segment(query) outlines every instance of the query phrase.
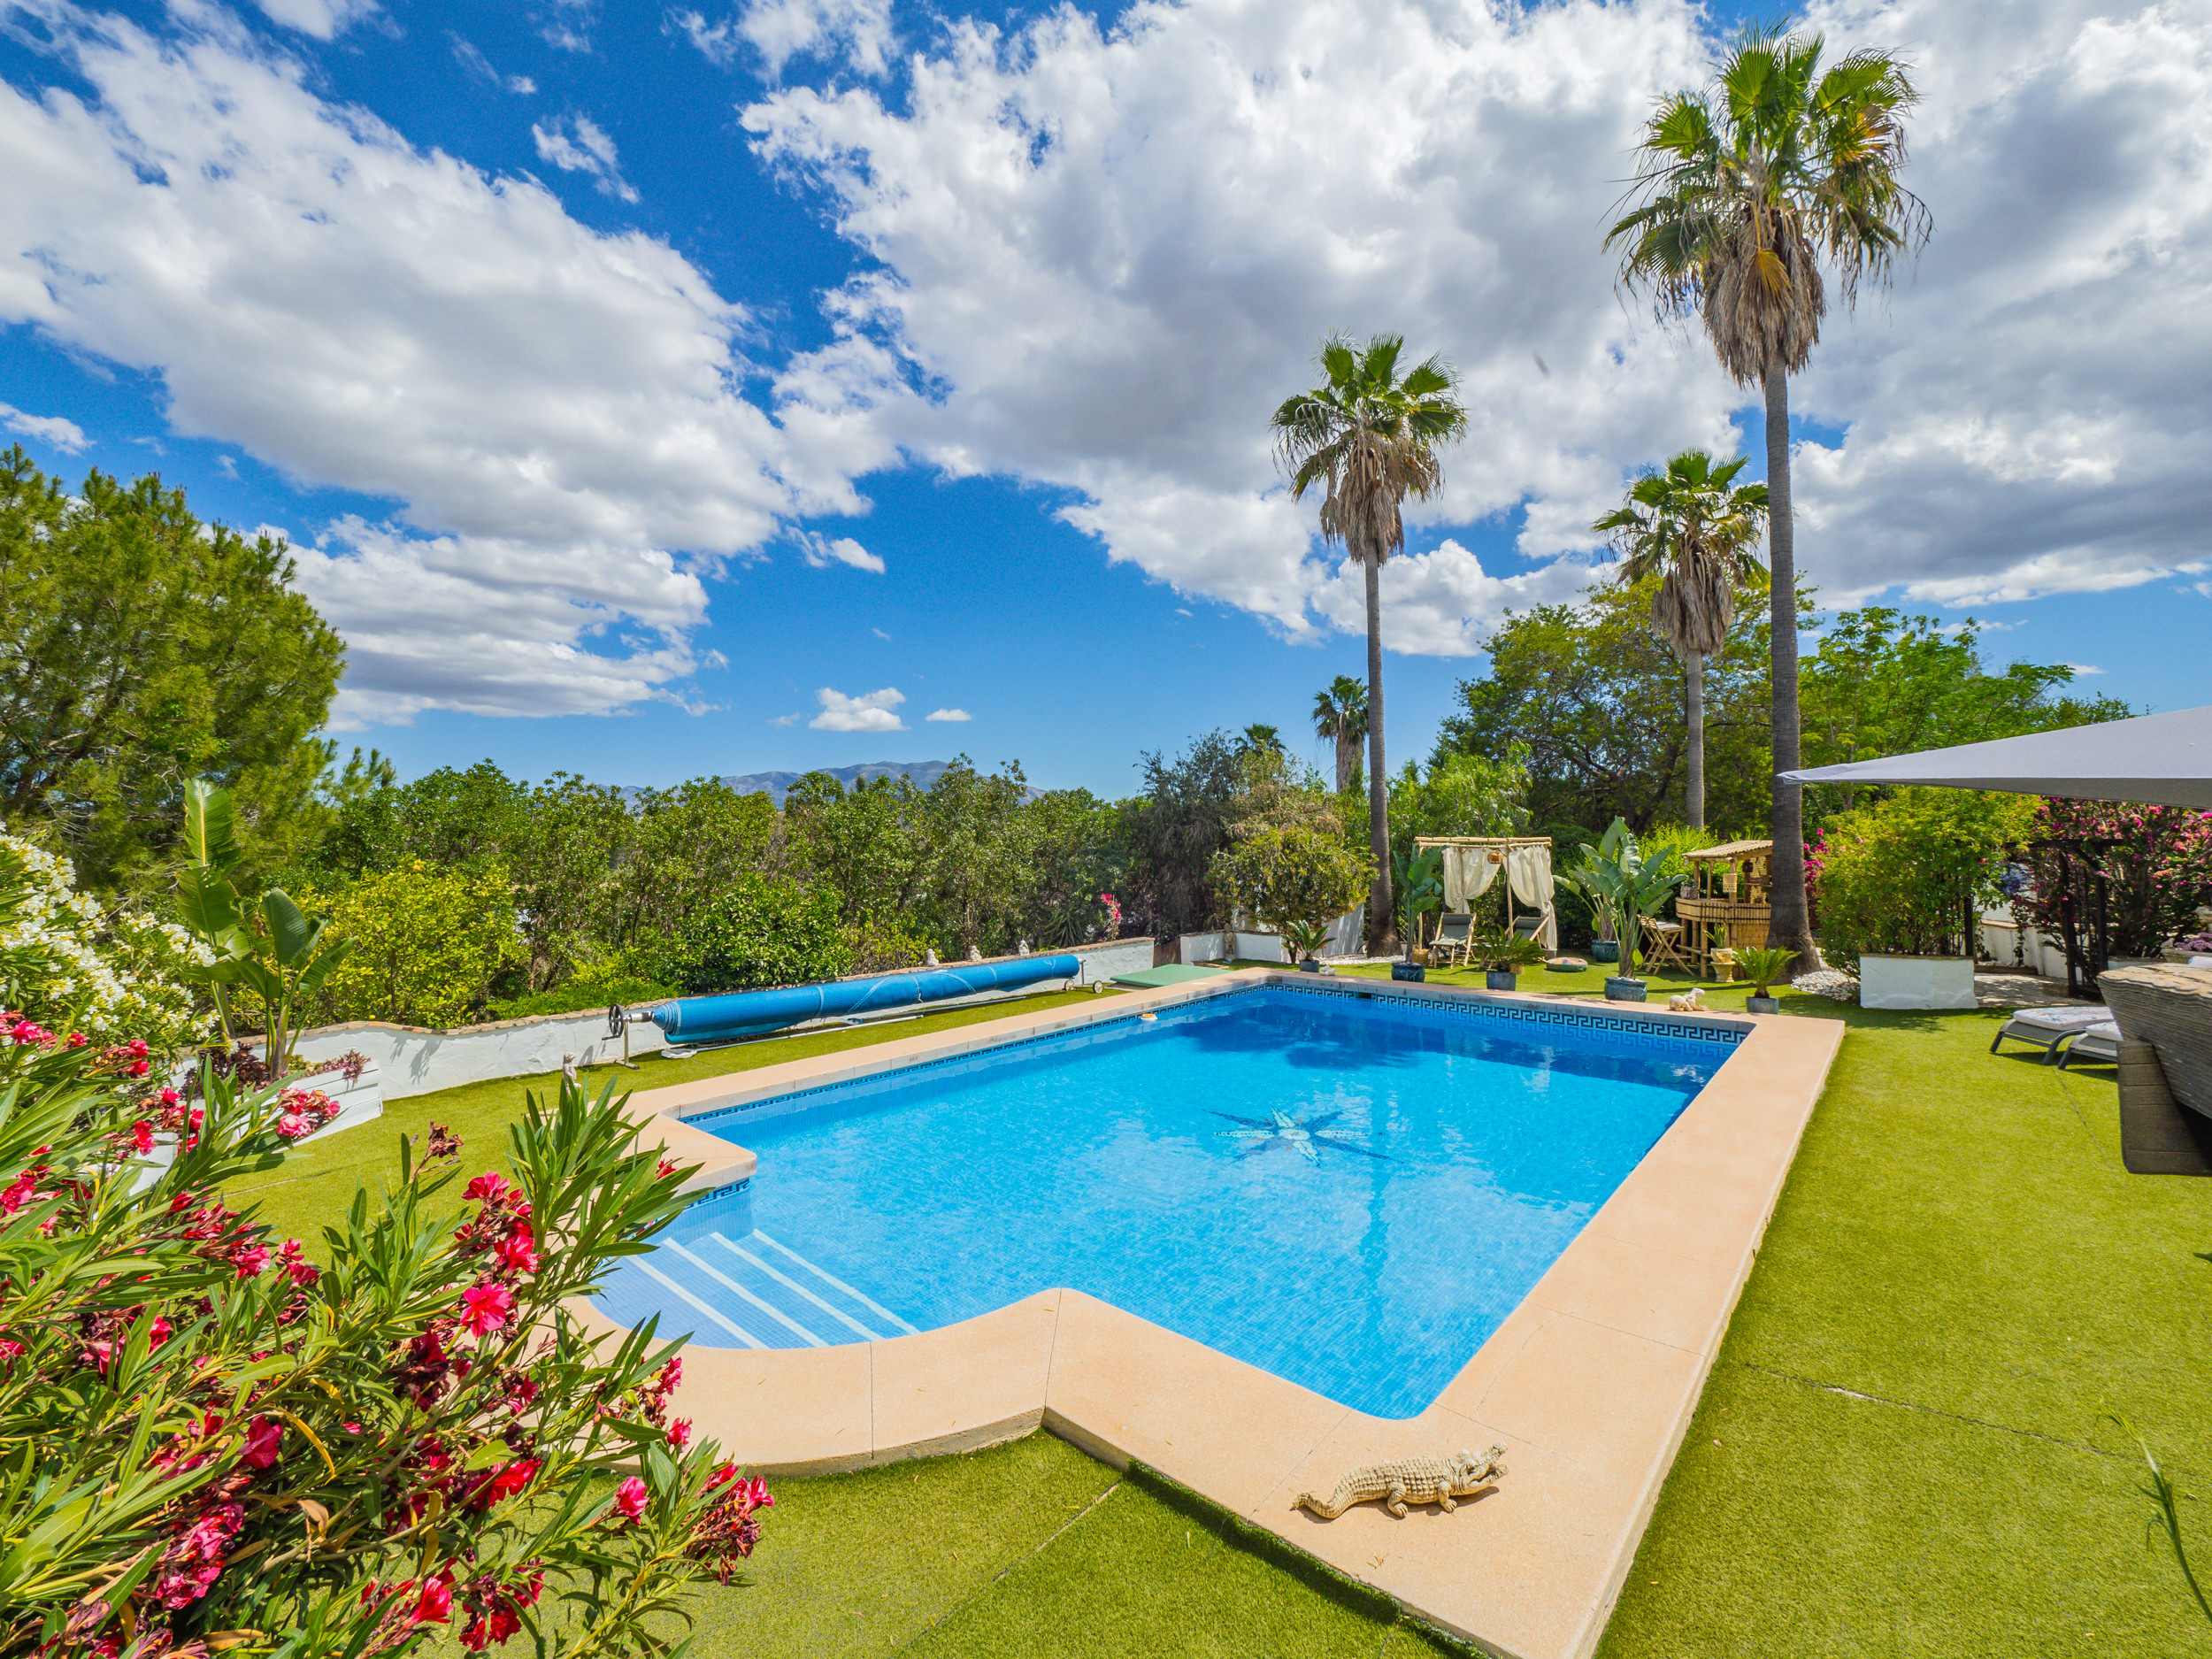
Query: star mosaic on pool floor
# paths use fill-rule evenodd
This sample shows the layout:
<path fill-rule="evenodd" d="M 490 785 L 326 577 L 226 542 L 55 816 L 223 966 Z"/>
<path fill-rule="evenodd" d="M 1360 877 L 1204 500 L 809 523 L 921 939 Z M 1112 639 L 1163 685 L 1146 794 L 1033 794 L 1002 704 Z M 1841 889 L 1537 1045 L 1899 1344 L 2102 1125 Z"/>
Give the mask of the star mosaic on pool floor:
<path fill-rule="evenodd" d="M 1387 1156 L 1340 1138 L 1347 1132 L 1328 1130 L 1327 1126 L 1344 1114 L 1340 1110 L 1302 1120 L 1275 1110 L 1267 1120 L 1215 1111 L 1211 1115 L 1249 1126 L 1227 1132 L 1230 1137 L 1248 1142 L 1242 1155 L 1248 1156 L 1277 1145 L 1290 1147 L 1310 1162 L 1318 1163 L 1318 1147 L 1323 1145 L 1389 1162 Z"/>

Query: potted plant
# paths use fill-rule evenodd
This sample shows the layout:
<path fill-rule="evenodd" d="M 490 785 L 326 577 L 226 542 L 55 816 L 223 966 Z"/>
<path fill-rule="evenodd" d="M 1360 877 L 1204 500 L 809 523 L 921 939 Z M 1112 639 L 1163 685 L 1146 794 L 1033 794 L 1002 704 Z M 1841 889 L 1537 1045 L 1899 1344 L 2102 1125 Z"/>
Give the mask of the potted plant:
<path fill-rule="evenodd" d="M 1533 940 L 1506 926 L 1492 925 L 1475 939 L 1471 956 L 1485 968 L 1486 989 L 1509 991 L 1517 990 L 1518 973 L 1543 960 L 1542 948 Z"/>
<path fill-rule="evenodd" d="M 2026 839 L 2036 811 L 2032 798 L 1933 788 L 1907 788 L 1885 801 L 1848 813 L 1825 826 L 1819 895 L 1822 943 L 1834 956 L 1858 959 L 1861 1006 L 1870 1009 L 1921 1010 L 1972 1009 L 1978 1005 L 1973 978 L 1981 908 L 1998 898 L 2007 846 Z"/>
<path fill-rule="evenodd" d="M 1770 986 L 1782 976 L 1797 953 L 1778 947 L 1743 948 L 1735 952 L 1736 964 L 1754 988 L 1747 1002 L 1747 1010 L 1755 1013 L 1777 1013 L 1781 1010 L 1778 999 L 1770 995 Z"/>
<path fill-rule="evenodd" d="M 1320 970 L 1319 953 L 1327 941 L 1329 931 L 1327 926 L 1309 919 L 1291 918 L 1281 924 L 1281 936 L 1293 953 L 1293 959 L 1300 972 L 1317 972 Z"/>
<path fill-rule="evenodd" d="M 1399 913 L 1401 936 L 1404 941 L 1404 960 L 1392 964 L 1392 979 L 1417 982 L 1425 979 L 1425 967 L 1412 960 L 1422 916 L 1440 907 L 1443 901 L 1440 850 L 1432 849 L 1417 855 L 1393 854 L 1393 885 Z"/>
<path fill-rule="evenodd" d="M 1671 849 L 1657 859 L 1647 860 L 1624 819 L 1617 818 L 1598 843 L 1583 845 L 1581 863 L 1561 877 L 1589 897 L 1601 939 L 1593 946 L 1593 958 L 1602 961 L 1617 959 L 1600 949 L 1608 935 L 1615 936 L 1619 963 L 1631 971 L 1636 963 L 1643 923 L 1657 914 L 1679 887 L 1687 872 L 1676 867 L 1677 855 Z M 1642 1002 L 1648 985 L 1631 972 L 1607 978 L 1604 995 L 1610 1001 Z"/>

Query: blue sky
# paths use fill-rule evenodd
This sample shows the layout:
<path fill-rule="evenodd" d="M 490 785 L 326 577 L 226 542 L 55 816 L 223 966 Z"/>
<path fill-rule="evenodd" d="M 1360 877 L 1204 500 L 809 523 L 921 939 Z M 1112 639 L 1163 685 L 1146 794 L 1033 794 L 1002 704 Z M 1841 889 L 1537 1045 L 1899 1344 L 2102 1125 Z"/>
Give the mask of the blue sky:
<path fill-rule="evenodd" d="M 1476 425 L 1394 574 L 1386 684 L 1394 756 L 1421 756 L 1503 608 L 1569 596 L 1587 573 L 1586 525 L 1634 468 L 1691 442 L 1741 442 L 1750 411 L 1696 340 L 1659 329 L 1615 298 L 1596 246 L 1636 119 L 1655 90 L 1694 79 L 1716 18 L 1676 4 L 1554 5 L 1520 12 L 1291 0 L 1263 17 L 1218 0 L 1100 15 L 826 0 L 675 6 L 269 0 L 266 8 L 14 9 L 0 47 L 0 157 L 22 186 L 0 211 L 0 417 L 50 469 L 159 470 L 206 517 L 282 529 L 353 653 L 339 733 L 419 771 L 487 756 L 526 776 L 565 768 L 618 783 L 955 753 L 1024 764 L 1033 781 L 1126 793 L 1139 751 L 1262 719 L 1303 738 L 1314 690 L 1364 663 L 1353 589 L 1272 478 L 1260 425 L 1328 329 L 1399 328 L 1464 368 Z M 1938 238 L 1893 298 L 1832 322 L 1801 386 L 1801 560 L 1828 591 L 1993 623 L 1990 655 L 2094 667 L 2084 686 L 2159 709 L 2202 702 L 2212 202 L 2185 140 L 2212 48 L 2202 21 L 2015 4 L 2000 30 L 1973 4 L 1856 6 L 1831 32 L 1911 51 L 1926 87 L 1913 180 L 1937 213 Z"/>

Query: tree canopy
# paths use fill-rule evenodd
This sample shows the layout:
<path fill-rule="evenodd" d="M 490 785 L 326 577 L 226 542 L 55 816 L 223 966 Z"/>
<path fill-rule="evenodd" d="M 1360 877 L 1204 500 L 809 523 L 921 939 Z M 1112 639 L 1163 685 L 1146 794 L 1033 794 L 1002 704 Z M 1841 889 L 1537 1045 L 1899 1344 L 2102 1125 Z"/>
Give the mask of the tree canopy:
<path fill-rule="evenodd" d="M 296 570 L 282 541 L 203 523 L 153 474 L 127 484 L 94 471 L 73 498 L 16 447 L 0 458 L 0 815 L 17 827 L 43 826 L 69 850 L 86 885 L 102 890 L 148 879 L 174 848 L 183 823 L 183 784 L 196 776 L 227 786 L 237 803 L 241 837 L 257 862 L 280 860 L 311 833 L 309 795 L 330 754 L 317 739 L 339 681 L 344 649 L 337 635 L 292 585 Z"/>

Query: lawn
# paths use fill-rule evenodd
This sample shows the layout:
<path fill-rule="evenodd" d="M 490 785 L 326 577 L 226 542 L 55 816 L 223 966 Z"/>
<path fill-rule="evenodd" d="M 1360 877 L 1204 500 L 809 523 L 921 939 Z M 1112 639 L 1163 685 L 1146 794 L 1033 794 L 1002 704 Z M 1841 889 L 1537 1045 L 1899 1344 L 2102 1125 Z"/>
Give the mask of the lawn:
<path fill-rule="evenodd" d="M 1790 1015 L 1846 1019 L 1852 1028 L 1601 1653 L 1603 1659 L 1752 1655 L 2169 1655 L 2212 1650 L 2170 1558 L 2147 1543 L 2136 1449 L 2106 1414 L 2131 1419 L 2186 1493 L 2212 1490 L 2212 1398 L 2201 1359 L 2212 1344 L 2212 1181 L 2124 1173 L 2109 1072 L 2067 1072 L 1985 1051 L 2000 1014 L 1885 1015 L 1790 995 Z M 1385 1609 L 1281 1569 L 1166 1497 L 1040 1434 L 1010 1448 L 826 1479 L 780 1482 L 750 1586 L 700 1594 L 702 1655 L 836 1655 L 908 1647 L 949 1655 L 1417 1654 L 1434 1646 Z M 514 1109 L 523 1086 L 514 1082 L 398 1103 L 371 1140 L 437 1113 L 482 1137 Z M 268 1208 L 288 1217 L 331 1213 L 355 1178 L 383 1162 L 365 1155 L 264 1184 Z M 841 1033 L 702 1057 L 756 1063 L 870 1034 Z M 2183 1504 L 2201 1564 L 2212 1565 L 2212 1505 Z M 1588 993 L 1603 974 L 1525 977 L 1524 987 Z M 1713 1006 L 1740 1006 L 1741 986 L 1713 991 Z"/>

